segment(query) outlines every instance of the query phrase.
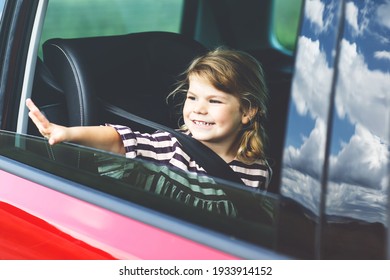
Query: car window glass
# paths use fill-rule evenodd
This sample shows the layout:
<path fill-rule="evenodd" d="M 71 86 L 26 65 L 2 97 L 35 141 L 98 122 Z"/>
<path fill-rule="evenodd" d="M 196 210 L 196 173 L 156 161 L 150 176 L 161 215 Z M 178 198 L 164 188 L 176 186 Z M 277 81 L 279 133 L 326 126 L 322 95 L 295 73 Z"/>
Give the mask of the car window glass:
<path fill-rule="evenodd" d="M 319 219 L 321 213 L 322 191 L 321 183 L 324 165 L 327 122 L 332 90 L 332 85 L 335 69 L 335 54 L 337 46 L 337 38 L 340 22 L 340 0 L 327 0 L 325 1 L 305 1 L 302 18 L 300 34 L 298 38 L 287 125 L 283 156 L 281 176 L 280 193 L 290 200 L 291 214 L 286 223 L 292 227 L 296 227 L 300 233 L 290 245 L 290 250 L 301 251 L 307 254 L 306 258 L 317 258 L 317 232 L 320 226 Z"/>
<path fill-rule="evenodd" d="M 321 179 L 325 149 L 326 131 L 332 80 L 334 71 L 334 56 L 338 26 L 338 16 L 340 8 L 339 1 L 305 1 L 304 16 L 300 34 L 298 39 L 295 70 L 293 79 L 286 138 L 284 153 L 281 189 L 282 194 L 297 201 L 309 209 L 314 215 L 319 215 L 319 210 L 321 191 L 320 183 Z"/>
<path fill-rule="evenodd" d="M 275 196 L 261 192 L 249 191 L 247 187 L 233 185 L 226 181 L 179 171 L 171 168 L 136 159 L 130 159 L 120 156 L 71 144 L 60 144 L 50 147 L 45 139 L 29 136 L 18 135 L 0 130 L 0 155 L 28 165 L 38 169 L 104 193 L 178 218 L 256 244 L 275 249 L 277 237 L 276 230 L 278 211 L 278 201 Z M 37 182 L 44 185 L 48 182 Z"/>
<path fill-rule="evenodd" d="M 383 11 L 390 11 L 390 3 L 383 1 L 368 2 L 350 1 L 346 5 L 346 13 L 344 34 L 341 44 L 341 48 L 333 125 L 330 161 L 330 180 L 334 183 L 329 185 L 327 210 L 329 214 L 349 213 L 352 218 L 358 218 L 373 222 L 380 222 L 386 225 L 386 193 L 388 185 L 389 135 L 390 122 L 389 109 L 390 69 L 390 45 L 385 38 L 390 38 L 390 26 L 387 22 L 388 20 Z M 344 211 L 348 203 L 350 208 L 354 205 L 352 211 Z M 338 202 L 337 206 L 334 202 L 336 195 Z M 365 207 L 370 204 L 372 208 Z"/>
<path fill-rule="evenodd" d="M 147 31 L 164 31 L 179 32 L 180 28 L 183 4 L 184 0 L 168 0 L 160 1 L 148 0 L 138 1 L 118 0 L 112 1 L 96 0 L 65 1 L 59 0 L 50 0 L 47 11 L 44 25 L 42 33 L 42 43 L 50 38 L 70 38 L 113 35 Z"/>
<path fill-rule="evenodd" d="M 368 239 L 372 240 L 370 246 L 373 250 L 372 254 L 378 256 L 374 249 L 385 248 L 384 229 L 388 224 L 389 152 L 390 118 L 389 110 L 390 68 L 390 27 L 388 18 L 390 9 L 389 1 L 354 1 L 346 2 L 344 30 L 341 45 L 333 119 L 329 160 L 329 175 L 327 188 L 326 211 L 327 223 L 333 223 L 336 216 L 339 224 L 342 221 L 351 228 L 358 222 L 362 226 L 361 231 L 365 232 L 363 243 Z M 340 245 L 339 250 L 345 249 L 347 244 Z M 328 242 L 334 241 L 330 233 Z M 339 237 L 346 232 L 336 232 Z"/>

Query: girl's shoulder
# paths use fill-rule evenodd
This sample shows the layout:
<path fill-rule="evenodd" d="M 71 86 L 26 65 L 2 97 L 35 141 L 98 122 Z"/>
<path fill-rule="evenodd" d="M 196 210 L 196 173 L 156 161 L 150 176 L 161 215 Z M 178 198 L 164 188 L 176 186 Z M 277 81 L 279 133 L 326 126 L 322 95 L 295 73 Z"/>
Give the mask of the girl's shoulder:
<path fill-rule="evenodd" d="M 161 142 L 166 142 L 168 141 L 174 143 L 178 142 L 178 141 L 175 136 L 168 132 L 162 130 L 158 130 L 150 133 L 148 132 L 143 132 L 135 130 L 133 130 L 129 127 L 121 125 L 109 125 L 116 129 L 120 135 L 123 135 L 128 137 L 126 138 L 134 137 L 138 139 L 148 139 L 152 141 Z"/>
<path fill-rule="evenodd" d="M 264 160 L 263 159 L 259 159 L 251 163 L 245 163 L 236 159 L 235 159 L 229 163 L 230 166 L 234 166 L 238 168 L 250 170 L 266 170 L 270 167 L 268 167 L 268 163 Z"/>
<path fill-rule="evenodd" d="M 151 134 L 145 134 L 147 135 L 154 138 L 158 141 L 169 141 L 173 144 L 180 144 L 179 140 L 171 133 L 166 131 L 161 130 L 157 130 Z M 187 133 L 180 130 L 176 130 L 185 134 Z"/>
<path fill-rule="evenodd" d="M 230 167 L 240 176 L 246 185 L 253 187 L 259 187 L 263 189 L 266 189 L 270 180 L 272 171 L 270 169 L 266 161 L 264 160 L 258 160 L 252 163 L 246 163 L 236 160 L 236 159 L 229 163 Z"/>

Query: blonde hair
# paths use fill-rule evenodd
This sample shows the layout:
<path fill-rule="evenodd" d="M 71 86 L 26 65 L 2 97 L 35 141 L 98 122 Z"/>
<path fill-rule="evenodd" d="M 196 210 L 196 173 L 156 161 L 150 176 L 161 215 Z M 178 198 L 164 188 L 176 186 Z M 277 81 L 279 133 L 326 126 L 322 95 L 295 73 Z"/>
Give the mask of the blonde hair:
<path fill-rule="evenodd" d="M 187 69 L 183 74 L 184 78 L 178 82 L 177 87 L 168 95 L 167 99 L 175 96 L 180 93 L 185 95 L 189 87 L 189 76 L 196 75 L 206 79 L 217 89 L 237 97 L 240 101 L 241 109 L 245 112 L 255 112 L 250 116 L 251 120 L 249 124 L 244 127 L 242 133 L 237 154 L 237 159 L 246 163 L 252 163 L 259 159 L 265 159 L 266 134 L 263 123 L 267 113 L 267 109 L 266 104 L 268 100 L 268 91 L 265 83 L 264 72 L 259 62 L 253 57 L 247 53 L 242 51 L 228 49 L 220 47 L 194 59 Z"/>

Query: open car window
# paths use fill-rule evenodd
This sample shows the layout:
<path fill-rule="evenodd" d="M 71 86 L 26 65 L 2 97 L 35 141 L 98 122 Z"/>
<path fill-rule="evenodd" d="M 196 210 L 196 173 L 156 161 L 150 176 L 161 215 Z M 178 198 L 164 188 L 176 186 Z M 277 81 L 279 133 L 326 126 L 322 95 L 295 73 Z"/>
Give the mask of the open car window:
<path fill-rule="evenodd" d="M 45 23 L 42 31 L 41 44 L 51 38 L 72 38 L 115 35 L 149 31 L 160 31 L 179 32 L 180 30 L 184 0 L 153 1 L 155 0 L 133 1 L 121 0 L 117 1 L 93 0 L 74 1 L 70 4 L 60 0 L 50 0 L 48 6 L 45 18 Z"/>

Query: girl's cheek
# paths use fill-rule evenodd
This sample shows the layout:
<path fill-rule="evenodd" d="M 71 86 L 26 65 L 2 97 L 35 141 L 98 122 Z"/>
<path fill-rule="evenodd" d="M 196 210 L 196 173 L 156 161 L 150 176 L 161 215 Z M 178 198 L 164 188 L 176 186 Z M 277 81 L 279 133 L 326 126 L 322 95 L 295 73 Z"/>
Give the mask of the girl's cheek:
<path fill-rule="evenodd" d="M 182 114 L 184 119 L 184 120 L 188 119 L 190 111 L 190 108 L 188 106 L 184 105 Z"/>

